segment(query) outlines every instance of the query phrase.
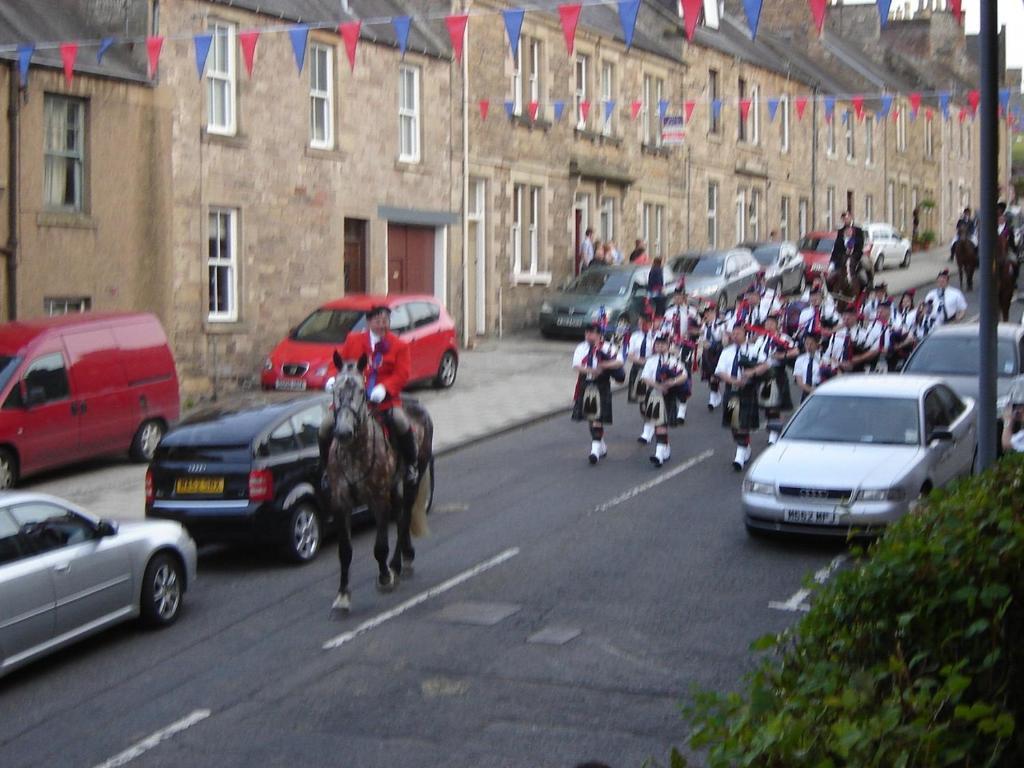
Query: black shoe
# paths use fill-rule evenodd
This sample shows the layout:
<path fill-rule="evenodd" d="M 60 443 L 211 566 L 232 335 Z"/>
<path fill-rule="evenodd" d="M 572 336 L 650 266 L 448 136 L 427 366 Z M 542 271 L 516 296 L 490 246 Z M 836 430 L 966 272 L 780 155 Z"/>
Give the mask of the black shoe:
<path fill-rule="evenodd" d="M 732 464 L 733 468 L 736 472 L 740 472 L 743 470 L 743 466 L 740 462 L 736 461 L 735 460 Z"/>
<path fill-rule="evenodd" d="M 649 459 L 652 464 L 656 467 L 660 467 L 665 463 L 656 456 L 650 456 Z"/>
<path fill-rule="evenodd" d="M 637 438 L 637 442 L 641 444 L 647 445 L 651 441 L 641 436 Z"/>
<path fill-rule="evenodd" d="M 715 406 L 713 404 L 709 403 L 708 403 L 707 407 L 709 412 L 713 412 L 715 410 Z"/>
<path fill-rule="evenodd" d="M 597 454 L 591 453 L 589 456 L 589 462 L 592 466 L 597 464 L 599 460 L 599 456 Z"/>

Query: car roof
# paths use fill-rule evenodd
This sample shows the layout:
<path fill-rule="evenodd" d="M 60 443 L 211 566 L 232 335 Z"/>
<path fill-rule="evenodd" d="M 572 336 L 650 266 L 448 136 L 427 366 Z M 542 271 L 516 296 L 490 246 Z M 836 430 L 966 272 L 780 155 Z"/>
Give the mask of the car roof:
<path fill-rule="evenodd" d="M 937 376 L 913 375 L 859 374 L 855 376 L 840 376 L 829 380 L 818 387 L 813 394 L 826 396 L 853 395 L 865 397 L 918 398 L 931 387 L 943 382 L 942 378 Z"/>
<path fill-rule="evenodd" d="M 830 230 L 822 230 L 820 231 L 814 231 L 808 232 L 801 236 L 801 239 L 808 238 L 836 237 L 836 231 Z"/>
<path fill-rule="evenodd" d="M 229 400 L 213 403 L 192 413 L 165 435 L 160 446 L 173 447 L 203 445 L 237 445 L 249 443 L 276 422 L 316 403 L 326 403 L 330 397 L 324 392 L 314 396 L 270 391 L 236 397 Z"/>
<path fill-rule="evenodd" d="M 980 329 L 980 323 L 956 323 L 944 324 L 933 329 L 928 337 L 979 337 Z M 1018 324 L 1001 322 L 997 326 L 997 339 L 1015 340 L 1024 335 L 1024 326 Z"/>
<path fill-rule="evenodd" d="M 129 321 L 155 320 L 155 316 L 149 313 L 131 312 L 91 312 L 73 313 L 55 316 L 13 321 L 8 323 L 0 324 L 0 347 L 20 346 L 49 330 L 57 328 L 100 327 L 112 323 L 122 323 Z"/>
<path fill-rule="evenodd" d="M 7 490 L 5 491 L 0 491 L 0 506 L 11 506 L 17 504 L 29 502 L 47 501 L 54 502 L 64 505 L 77 506 L 58 497 L 43 493 L 20 490 Z"/>
<path fill-rule="evenodd" d="M 348 309 L 360 311 L 366 311 L 375 306 L 382 305 L 393 307 L 398 304 L 413 301 L 420 301 L 438 304 L 438 299 L 432 295 L 424 294 L 351 294 L 340 298 L 329 301 L 321 305 L 318 309 Z"/>

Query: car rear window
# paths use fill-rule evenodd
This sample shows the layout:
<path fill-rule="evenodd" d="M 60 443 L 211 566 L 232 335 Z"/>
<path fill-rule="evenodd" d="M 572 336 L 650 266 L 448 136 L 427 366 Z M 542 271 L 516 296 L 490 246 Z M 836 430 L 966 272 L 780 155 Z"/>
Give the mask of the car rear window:
<path fill-rule="evenodd" d="M 173 462 L 184 461 L 210 463 L 243 463 L 251 460 L 251 449 L 249 444 L 229 444 L 227 445 L 178 446 L 166 446 L 162 445 L 157 448 L 154 458 L 154 462 L 166 461 Z"/>
<path fill-rule="evenodd" d="M 766 266 L 774 264 L 778 257 L 781 246 L 777 245 L 761 246 L 753 251 L 753 256 L 761 265 Z"/>
<path fill-rule="evenodd" d="M 322 343 L 340 343 L 344 341 L 350 331 L 361 330 L 365 327 L 365 313 L 360 310 L 336 309 L 317 309 L 297 326 L 291 336 L 292 340 Z"/>
<path fill-rule="evenodd" d="M 903 372 L 921 374 L 944 375 L 978 376 L 979 372 L 980 344 L 977 336 L 933 336 L 926 337 L 905 368 Z M 1014 342 L 1001 338 L 997 343 L 997 372 L 1000 377 L 1009 377 L 1017 374 L 1017 367 Z"/>
<path fill-rule="evenodd" d="M 4 388 L 13 375 L 21 361 L 21 358 L 16 356 L 0 355 L 0 391 Z"/>
<path fill-rule="evenodd" d="M 822 253 L 829 253 L 833 250 L 835 239 L 831 237 L 805 237 L 800 241 L 799 250 L 804 251 L 812 251 Z"/>
<path fill-rule="evenodd" d="M 588 295 L 599 295 L 624 296 L 628 291 L 631 279 L 631 273 L 623 271 L 615 271 L 589 270 L 583 273 L 568 286 L 566 290 L 570 292 Z"/>

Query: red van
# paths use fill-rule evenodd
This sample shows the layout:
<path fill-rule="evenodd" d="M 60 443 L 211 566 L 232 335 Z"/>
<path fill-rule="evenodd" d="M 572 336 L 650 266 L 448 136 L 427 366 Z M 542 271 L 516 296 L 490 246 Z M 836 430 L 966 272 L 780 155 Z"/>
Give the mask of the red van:
<path fill-rule="evenodd" d="M 178 384 L 174 360 L 158 318 L 148 313 L 115 314 L 88 313 L 0 324 L 0 488 L 12 487 L 19 478 L 39 471 L 101 455 L 130 451 L 134 459 L 148 462 L 167 427 L 178 420 L 180 408 Z"/>

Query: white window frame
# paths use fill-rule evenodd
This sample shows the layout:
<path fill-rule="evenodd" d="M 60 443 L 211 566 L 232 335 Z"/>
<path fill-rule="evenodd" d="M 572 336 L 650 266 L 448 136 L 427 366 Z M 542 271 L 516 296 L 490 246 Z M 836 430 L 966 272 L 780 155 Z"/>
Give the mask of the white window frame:
<path fill-rule="evenodd" d="M 334 122 L 333 118 L 334 102 L 334 91 L 333 71 L 334 47 L 314 42 L 309 48 L 310 98 L 310 147 L 316 149 L 332 149 L 334 145 Z M 324 130 L 324 137 L 316 137 L 316 118 L 318 111 L 323 122 Z"/>
<path fill-rule="evenodd" d="M 788 94 L 781 97 L 779 108 L 781 111 L 780 125 L 781 131 L 781 151 L 787 153 L 790 151 L 790 100 Z"/>
<path fill-rule="evenodd" d="M 713 249 L 718 247 L 718 215 L 719 193 L 719 186 L 717 182 L 711 181 L 708 184 L 707 209 L 707 244 L 709 248 Z"/>
<path fill-rule="evenodd" d="M 233 208 L 210 207 L 208 211 L 207 224 L 207 320 L 211 322 L 235 322 L 238 318 L 238 210 Z M 214 286 L 219 280 L 219 269 L 228 269 L 227 308 L 211 308 L 216 292 Z M 220 250 L 221 238 L 215 237 L 223 231 L 226 233 L 229 254 L 225 257 Z M 218 245 L 217 254 L 210 252 L 215 241 Z"/>
<path fill-rule="evenodd" d="M 528 78 L 529 94 L 529 102 L 537 102 L 538 106 L 538 118 L 540 117 L 542 109 L 541 90 L 541 62 L 542 58 L 541 41 L 537 39 L 529 39 L 530 65 L 530 69 Z"/>
<path fill-rule="evenodd" d="M 896 142 L 896 148 L 898 152 L 905 152 L 907 147 L 907 108 L 905 104 L 903 109 L 901 109 L 897 119 Z"/>
<path fill-rule="evenodd" d="M 663 98 L 664 90 L 664 82 L 663 78 L 648 74 L 644 76 L 643 84 L 642 121 L 643 144 L 654 147 L 660 147 L 662 143 L 660 127 L 657 123 L 657 106 Z"/>
<path fill-rule="evenodd" d="M 891 180 L 887 181 L 886 196 L 886 221 L 893 224 L 895 220 L 895 182 Z"/>
<path fill-rule="evenodd" d="M 747 98 L 747 82 L 745 78 L 738 78 L 737 81 L 737 143 L 750 143 L 750 132 L 748 128 L 749 112 L 745 120 L 739 108 L 739 103 Z"/>
<path fill-rule="evenodd" d="M 874 164 L 874 129 L 875 121 L 873 116 L 869 115 L 865 119 L 865 165 L 870 166 Z"/>
<path fill-rule="evenodd" d="M 606 103 L 615 99 L 615 90 L 614 86 L 615 74 L 615 63 L 608 61 L 601 62 L 601 97 L 602 103 Z M 602 121 L 602 134 L 606 136 L 612 136 L 615 132 L 615 114 L 613 109 L 605 120 L 604 114 L 601 115 Z"/>
<path fill-rule="evenodd" d="M 746 240 L 746 225 L 747 221 L 746 192 L 743 188 L 737 191 L 735 202 L 735 242 L 740 243 Z"/>
<path fill-rule="evenodd" d="M 799 231 L 798 236 L 801 237 L 808 232 L 809 212 L 809 202 L 807 198 L 800 198 L 798 201 L 798 227 Z"/>
<path fill-rule="evenodd" d="M 543 187 L 525 182 L 516 182 L 513 187 L 513 218 L 512 223 L 513 277 L 516 282 L 535 283 L 549 283 L 551 274 L 543 269 L 541 248 L 543 219 L 544 191 Z"/>
<path fill-rule="evenodd" d="M 615 242 L 615 198 L 612 196 L 603 196 L 601 200 L 599 219 L 601 238 L 602 243 Z"/>
<path fill-rule="evenodd" d="M 854 114 L 852 110 L 847 110 L 844 112 L 846 119 L 845 129 L 846 133 L 845 137 L 846 141 L 846 159 L 851 162 L 855 160 L 856 156 L 855 151 L 855 137 Z"/>
<path fill-rule="evenodd" d="M 787 195 L 780 198 L 780 224 L 779 233 L 781 241 L 788 241 L 790 238 L 790 199 Z"/>
<path fill-rule="evenodd" d="M 748 228 L 751 240 L 756 241 L 760 240 L 760 219 L 761 193 L 759 189 L 753 188 L 750 194 L 750 203 L 748 209 Z"/>
<path fill-rule="evenodd" d="M 925 119 L 925 157 L 929 159 L 934 158 L 934 142 L 933 121 Z"/>
<path fill-rule="evenodd" d="M 582 107 L 582 103 L 589 100 L 588 95 L 589 64 L 590 58 L 587 54 L 577 53 L 575 61 L 575 104 L 577 120 L 576 130 L 586 130 L 587 126 L 588 120 L 583 114 Z"/>
<path fill-rule="evenodd" d="M 399 162 L 418 163 L 421 158 L 420 123 L 420 69 L 416 65 L 400 64 L 399 69 L 399 101 L 398 105 L 399 121 Z M 407 100 L 402 97 L 408 94 L 405 84 L 410 73 L 412 85 L 412 105 L 408 107 Z M 411 147 L 405 147 L 405 127 L 410 126 Z"/>
<path fill-rule="evenodd" d="M 88 312 L 91 308 L 91 296 L 61 296 L 59 297 L 44 297 L 44 313 L 48 316 L 58 316 L 75 313 L 75 314 Z"/>
<path fill-rule="evenodd" d="M 85 100 L 47 93 L 44 98 L 44 206 L 50 210 L 83 212 L 85 204 L 85 155 L 86 109 Z M 73 112 L 76 128 L 71 147 L 67 141 L 70 131 L 70 117 Z M 64 198 L 68 188 L 67 175 L 71 174 L 71 191 L 72 199 L 69 204 Z"/>
<path fill-rule="evenodd" d="M 826 121 L 825 135 L 826 147 L 826 154 L 829 156 L 835 156 L 836 152 L 836 134 L 835 127 L 836 117 L 834 109 L 833 111 L 831 119 Z"/>
<path fill-rule="evenodd" d="M 522 58 L 523 40 L 521 36 L 517 42 L 517 47 L 513 61 L 511 80 L 513 111 L 514 115 L 519 116 L 523 114 L 523 75 Z"/>
<path fill-rule="evenodd" d="M 751 102 L 749 117 L 751 122 L 750 125 L 750 143 L 756 145 L 760 145 L 760 90 L 759 86 L 755 85 L 751 87 L 750 104 Z"/>
<path fill-rule="evenodd" d="M 708 129 L 708 134 L 720 135 L 723 129 L 722 124 L 721 114 L 716 115 L 713 107 L 714 101 L 720 99 L 721 82 L 721 75 L 719 70 L 712 68 L 708 70 L 708 88 L 707 86 L 708 98 L 707 105 L 709 118 Z"/>
<path fill-rule="evenodd" d="M 900 214 L 899 218 L 900 222 L 896 227 L 905 232 L 908 230 L 908 186 L 906 183 L 902 183 L 900 189 Z"/>
<path fill-rule="evenodd" d="M 866 194 L 864 200 L 864 209 L 865 221 L 871 221 L 874 219 L 873 198 L 873 194 Z"/>
<path fill-rule="evenodd" d="M 836 190 L 835 186 L 831 185 L 827 187 L 826 194 L 825 227 L 829 230 L 835 229 L 835 212 Z"/>
<path fill-rule="evenodd" d="M 642 236 L 647 244 L 648 252 L 654 257 L 662 257 L 663 236 L 664 206 L 651 203 L 643 203 Z"/>
<path fill-rule="evenodd" d="M 235 25 L 220 21 L 211 21 L 207 27 L 213 36 L 206 68 L 207 92 L 207 133 L 232 136 L 237 133 L 237 30 Z M 225 114 L 220 122 L 215 121 L 214 103 L 217 99 L 218 88 L 223 89 L 224 95 L 223 101 Z"/>

